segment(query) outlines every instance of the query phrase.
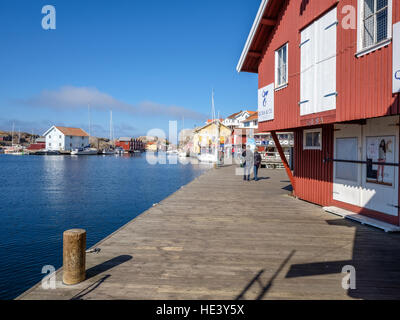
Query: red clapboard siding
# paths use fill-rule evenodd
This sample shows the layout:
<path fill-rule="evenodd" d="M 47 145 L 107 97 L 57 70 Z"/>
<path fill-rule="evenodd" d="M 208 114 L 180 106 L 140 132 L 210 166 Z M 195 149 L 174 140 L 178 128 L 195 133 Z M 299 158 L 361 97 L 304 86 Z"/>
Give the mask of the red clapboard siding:
<path fill-rule="evenodd" d="M 332 162 L 326 162 L 323 160 L 333 155 L 333 125 L 324 125 L 322 135 L 323 139 L 322 144 L 322 150 L 303 150 L 303 129 L 297 129 L 294 131 L 295 141 L 295 148 L 294 152 L 295 162 L 295 167 L 294 174 L 296 190 L 296 196 L 301 199 L 315 203 L 324 206 L 330 205 L 332 200 L 332 195 L 333 167 Z"/>
<path fill-rule="evenodd" d="M 341 13 L 344 6 L 351 5 L 357 8 L 357 0 L 343 0 L 339 2 L 335 0 L 314 1 L 304 0 L 285 1 L 278 7 L 271 5 L 268 9 L 271 13 L 275 10 L 277 25 L 268 32 L 263 29 L 266 36 L 258 40 L 257 47 L 264 38 L 264 48 L 262 57 L 258 66 L 259 82 L 259 89 L 274 82 L 275 72 L 275 51 L 285 43 L 289 42 L 288 59 L 289 83 L 287 88 L 275 92 L 275 120 L 259 123 L 259 131 L 284 130 L 313 125 L 316 118 L 321 119 L 325 124 L 390 115 L 400 114 L 400 106 L 399 95 L 392 95 L 392 44 L 361 57 L 356 58 L 357 46 L 357 30 L 353 29 L 346 30 L 340 25 L 345 15 Z M 336 110 L 328 112 L 301 117 L 298 103 L 300 99 L 300 33 L 302 29 L 328 11 L 337 6 L 339 23 L 337 37 L 337 88 L 338 94 Z M 400 22 L 400 0 L 393 0 L 393 23 Z"/>

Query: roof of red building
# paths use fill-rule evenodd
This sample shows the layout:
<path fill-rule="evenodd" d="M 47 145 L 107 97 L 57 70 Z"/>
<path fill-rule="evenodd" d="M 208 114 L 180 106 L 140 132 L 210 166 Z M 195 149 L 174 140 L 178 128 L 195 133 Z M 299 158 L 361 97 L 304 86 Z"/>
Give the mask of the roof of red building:
<path fill-rule="evenodd" d="M 249 72 L 258 73 L 258 65 L 262 56 L 264 45 L 265 47 L 265 39 L 268 39 L 269 34 L 273 31 L 277 23 L 276 18 L 286 1 L 270 0 L 262 0 L 257 14 L 251 29 L 244 47 L 236 69 L 239 72 Z"/>
<path fill-rule="evenodd" d="M 58 126 L 56 126 L 54 127 L 61 131 L 64 135 L 72 136 L 85 137 L 90 135 L 84 131 L 85 130 L 78 128 L 64 127 Z"/>

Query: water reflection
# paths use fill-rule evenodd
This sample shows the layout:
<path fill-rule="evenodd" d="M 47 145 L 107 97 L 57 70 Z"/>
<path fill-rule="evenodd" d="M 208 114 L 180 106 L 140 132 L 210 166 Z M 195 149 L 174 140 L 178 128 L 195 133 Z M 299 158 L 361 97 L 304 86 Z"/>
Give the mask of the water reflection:
<path fill-rule="evenodd" d="M 201 174 L 205 168 L 197 165 L 168 164 L 164 165 L 149 165 L 144 155 L 128 155 L 119 156 L 31 156 L 13 157 L 0 155 L 0 166 L 2 170 L 0 191 L 0 299 L 13 298 L 39 281 L 42 277 L 41 270 L 44 265 L 62 266 L 62 232 L 67 229 L 78 227 L 87 229 L 87 245 L 91 246 L 140 214 Z"/>

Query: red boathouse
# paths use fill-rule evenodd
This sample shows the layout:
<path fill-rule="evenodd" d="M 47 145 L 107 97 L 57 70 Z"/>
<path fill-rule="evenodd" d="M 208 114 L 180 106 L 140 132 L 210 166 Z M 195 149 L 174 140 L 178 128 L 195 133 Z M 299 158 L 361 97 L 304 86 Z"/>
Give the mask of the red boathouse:
<path fill-rule="evenodd" d="M 237 71 L 257 73 L 259 78 L 258 91 L 259 132 L 271 132 L 276 139 L 276 132 L 294 131 L 295 140 L 293 172 L 285 165 L 295 193 L 298 198 L 324 206 L 334 206 L 396 225 L 400 225 L 399 197 L 400 65 L 400 0 L 262 0 L 260 7 L 237 66 Z"/>

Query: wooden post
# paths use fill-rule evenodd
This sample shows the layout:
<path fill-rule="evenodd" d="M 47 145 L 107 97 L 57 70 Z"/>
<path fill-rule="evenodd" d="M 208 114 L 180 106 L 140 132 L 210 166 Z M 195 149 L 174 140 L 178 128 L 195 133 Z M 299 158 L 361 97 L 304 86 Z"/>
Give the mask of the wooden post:
<path fill-rule="evenodd" d="M 85 280 L 86 276 L 86 231 L 82 229 L 73 229 L 63 232 L 63 283 L 68 285 L 72 285 L 76 284 Z"/>
<path fill-rule="evenodd" d="M 295 195 L 295 181 L 291 170 L 289 166 L 285 155 L 283 151 L 282 147 L 278 138 L 275 131 L 271 131 L 271 134 L 274 141 L 276 147 L 277 147 L 279 154 L 284 166 L 291 183 L 293 188 L 293 195 Z"/>

